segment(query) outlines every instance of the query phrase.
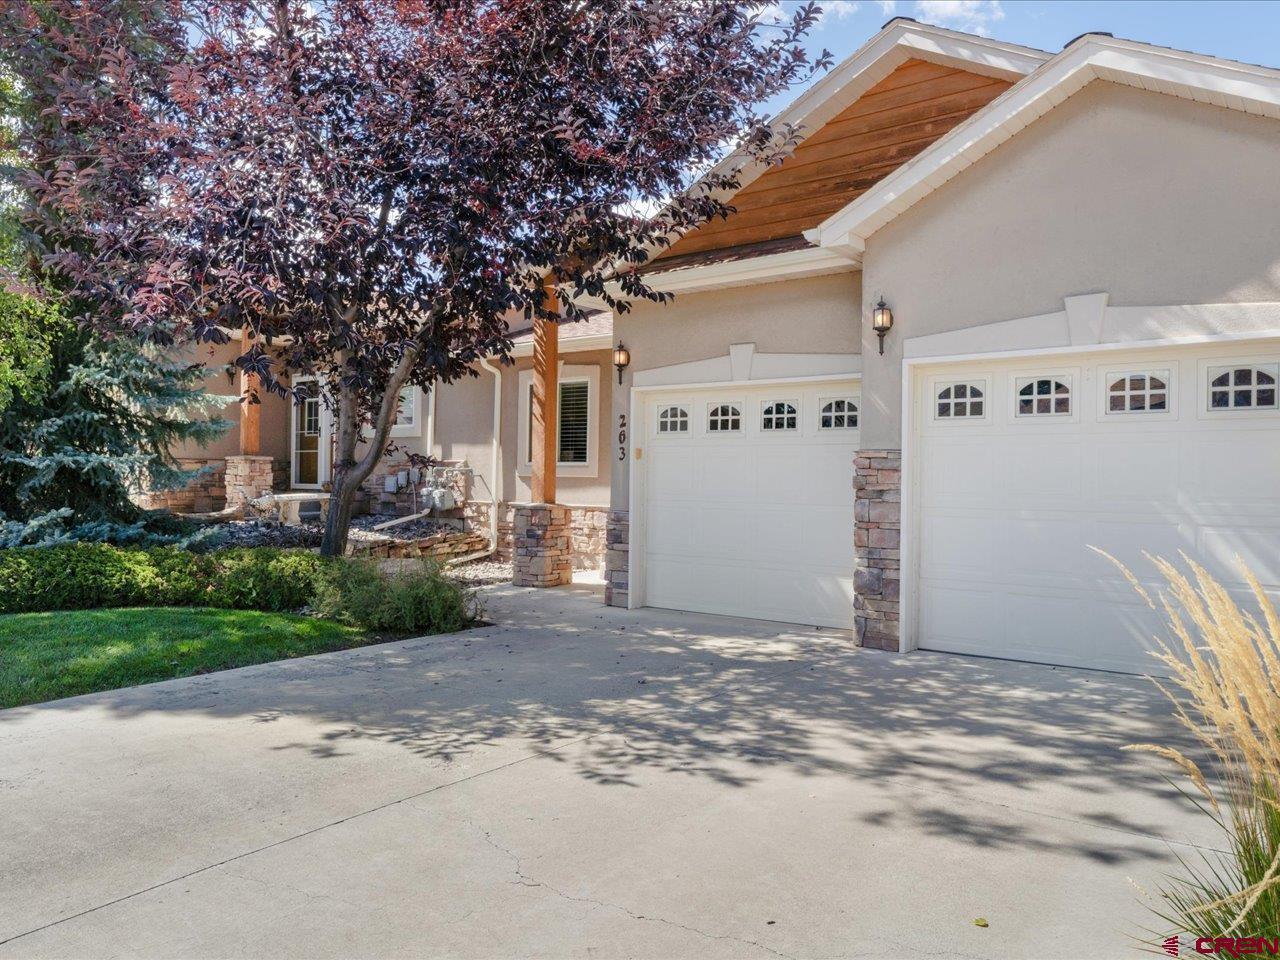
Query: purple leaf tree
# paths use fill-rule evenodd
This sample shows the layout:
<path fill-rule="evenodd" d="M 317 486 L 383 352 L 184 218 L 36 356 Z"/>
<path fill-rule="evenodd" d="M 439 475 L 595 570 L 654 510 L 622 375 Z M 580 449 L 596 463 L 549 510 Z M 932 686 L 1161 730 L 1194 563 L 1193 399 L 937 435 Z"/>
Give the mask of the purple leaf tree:
<path fill-rule="evenodd" d="M 512 346 L 504 316 L 575 317 L 575 299 L 588 294 L 624 311 L 630 299 L 659 297 L 633 269 L 681 233 L 730 209 L 722 198 L 735 184 L 733 171 L 709 178 L 690 193 L 690 183 L 733 145 L 760 162 L 782 157 L 795 131 L 771 129 L 756 107 L 828 63 L 808 57 L 799 42 L 820 14 L 808 4 L 783 23 L 762 21 L 759 4 L 712 0 L 334 0 L 9 0 L 0 13 L 5 54 L 38 108 L 23 137 L 28 228 L 39 238 L 44 266 L 85 304 L 79 319 L 108 334 L 129 333 L 164 342 L 227 341 L 229 331 L 249 330 L 238 366 L 259 376 L 262 389 L 288 394 L 292 374 L 319 377 L 335 422 L 334 476 L 323 553 L 343 551 L 355 493 L 385 452 L 403 385 L 432 386 L 472 374 L 480 357 L 506 358 Z M 555 304 L 542 301 L 548 275 L 558 293 Z"/>

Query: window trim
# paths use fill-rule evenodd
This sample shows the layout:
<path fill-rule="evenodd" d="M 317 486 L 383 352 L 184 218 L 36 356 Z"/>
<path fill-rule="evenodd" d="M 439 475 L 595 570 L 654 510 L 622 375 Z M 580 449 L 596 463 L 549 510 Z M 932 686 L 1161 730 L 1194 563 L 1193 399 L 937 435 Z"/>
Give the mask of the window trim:
<path fill-rule="evenodd" d="M 930 379 L 928 399 L 931 423 L 945 425 L 950 424 L 983 423 L 991 419 L 993 398 L 991 377 L 987 376 L 956 377 L 952 376 L 943 376 Z M 940 401 L 939 395 L 944 389 L 953 388 L 958 385 L 969 387 L 976 387 L 982 391 L 983 413 L 979 415 L 967 414 L 961 417 L 939 417 L 936 407 Z M 1016 415 L 1017 406 L 1015 397 L 1014 410 Z"/>
<path fill-rule="evenodd" d="M 747 406 L 744 400 L 719 399 L 707 401 L 704 407 L 704 414 L 702 422 L 703 434 L 708 437 L 741 435 L 747 432 L 749 422 L 742 412 Z M 712 411 L 721 406 L 732 406 L 737 412 L 739 424 L 737 430 L 712 430 L 711 425 L 711 417 Z"/>
<path fill-rule="evenodd" d="M 1162 366 L 1137 364 L 1122 366 L 1098 366 L 1098 420 L 1122 421 L 1126 419 L 1154 420 L 1176 418 L 1178 405 L 1177 378 L 1178 368 L 1171 364 Z M 1165 381 L 1166 405 L 1165 410 L 1132 410 L 1114 411 L 1110 409 L 1111 385 L 1114 380 L 1135 375 L 1156 376 Z"/>
<path fill-rule="evenodd" d="M 1080 379 L 1077 370 L 1041 370 L 1010 371 L 1009 378 L 1010 411 L 1013 421 L 1021 423 L 1030 422 L 1048 423 L 1057 422 L 1075 422 L 1079 421 L 1080 397 L 1077 384 Z M 1068 389 L 1069 407 L 1068 412 L 1033 413 L 1024 414 L 1019 412 L 1019 402 L 1020 392 L 1027 384 L 1018 382 L 1025 380 L 1036 381 L 1046 379 L 1063 382 Z"/>
<path fill-rule="evenodd" d="M 760 401 L 758 425 L 760 435 L 773 436 L 781 434 L 800 434 L 804 416 L 802 402 L 798 399 L 766 398 Z M 785 412 L 772 414 L 770 416 L 787 418 L 795 415 L 795 425 L 791 427 L 786 426 L 766 428 L 764 424 L 764 419 L 769 408 L 781 404 L 785 404 L 793 410 L 794 414 Z"/>
<path fill-rule="evenodd" d="M 849 431 L 860 431 L 863 414 L 861 394 L 846 394 L 835 396 L 819 396 L 816 408 L 816 418 L 814 422 L 819 433 L 826 434 L 846 435 Z M 837 401 L 844 401 L 854 405 L 857 425 L 850 427 L 822 426 L 821 420 L 824 415 L 824 409 L 827 405 Z"/>
<path fill-rule="evenodd" d="M 1199 361 L 1199 397 L 1198 410 L 1202 418 L 1254 418 L 1280 415 L 1280 357 L 1251 355 L 1239 357 L 1204 358 Z M 1272 367 L 1267 372 L 1276 378 L 1277 404 L 1272 406 L 1256 406 L 1246 407 L 1232 406 L 1216 408 L 1211 405 L 1211 383 L 1215 371 L 1232 370 L 1247 366 L 1255 370 L 1260 367 Z"/>
<path fill-rule="evenodd" d="M 691 436 L 694 430 L 695 419 L 693 413 L 694 405 L 687 401 L 681 400 L 677 401 L 667 400 L 654 405 L 653 426 L 653 434 L 655 438 L 666 439 L 683 438 Z M 685 430 L 672 430 L 662 431 L 661 426 L 661 415 L 673 409 L 678 409 L 684 413 Z"/>
<path fill-rule="evenodd" d="M 599 475 L 599 391 L 600 369 L 599 365 L 561 365 L 557 384 L 586 382 L 588 386 L 587 408 L 588 412 L 587 429 L 588 458 L 586 464 L 557 462 L 556 477 L 571 477 L 594 478 Z M 529 397 L 533 379 L 532 367 L 520 370 L 517 380 L 518 397 L 517 412 L 517 475 L 523 477 L 532 476 L 529 433 L 530 411 Z M 557 391 L 557 452 L 559 447 L 558 441 L 560 396 Z"/>
<path fill-rule="evenodd" d="M 410 404 L 412 417 L 411 422 L 404 424 L 393 423 L 390 428 L 389 437 L 416 437 L 422 435 L 424 422 L 423 418 L 424 406 L 423 401 L 424 391 L 418 386 L 412 384 L 402 388 L 402 392 L 406 390 L 412 390 Z"/>

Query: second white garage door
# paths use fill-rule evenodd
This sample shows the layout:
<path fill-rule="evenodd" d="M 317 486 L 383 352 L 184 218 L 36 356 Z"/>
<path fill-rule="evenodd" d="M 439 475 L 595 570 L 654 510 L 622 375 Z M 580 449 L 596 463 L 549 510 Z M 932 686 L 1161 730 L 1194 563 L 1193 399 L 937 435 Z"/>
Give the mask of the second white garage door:
<path fill-rule="evenodd" d="M 1180 551 L 1199 561 L 1245 602 L 1249 594 L 1234 561 L 1240 555 L 1270 590 L 1280 586 L 1280 347 L 1275 341 L 1245 346 L 1189 347 L 1078 358 L 1049 358 L 942 367 L 918 374 L 915 412 L 918 522 L 914 541 L 918 564 L 917 640 L 921 648 L 1142 673 L 1158 668 L 1149 653 L 1163 625 L 1112 565 L 1089 547 L 1101 548 L 1124 562 L 1153 589 L 1161 583 L 1143 551 L 1176 560 Z"/>
<path fill-rule="evenodd" d="M 635 560 L 643 564 L 643 601 L 646 605 L 850 629 L 853 617 L 853 459 L 858 446 L 859 391 L 856 381 L 673 391 L 645 395 L 642 458 L 637 465 L 644 507 L 643 534 Z"/>

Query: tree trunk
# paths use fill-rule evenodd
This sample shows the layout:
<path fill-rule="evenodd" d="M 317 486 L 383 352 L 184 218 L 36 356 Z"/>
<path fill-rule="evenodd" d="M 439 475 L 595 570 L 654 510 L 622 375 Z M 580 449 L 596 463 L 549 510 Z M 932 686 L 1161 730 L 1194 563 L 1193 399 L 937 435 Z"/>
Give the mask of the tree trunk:
<path fill-rule="evenodd" d="M 340 387 L 337 400 L 337 429 L 334 472 L 324 533 L 320 549 L 321 556 L 341 556 L 345 552 L 355 497 L 360 487 L 382 458 L 399 404 L 399 394 L 408 377 L 420 348 L 415 345 L 408 349 L 391 375 L 373 426 L 373 436 L 368 441 L 364 455 L 358 461 L 355 455 L 360 442 L 361 425 L 357 397 L 351 387 Z"/>
<path fill-rule="evenodd" d="M 323 556 L 342 556 L 345 552 L 354 504 L 354 499 L 362 479 L 352 483 L 352 475 L 348 469 L 335 472 L 320 551 Z"/>

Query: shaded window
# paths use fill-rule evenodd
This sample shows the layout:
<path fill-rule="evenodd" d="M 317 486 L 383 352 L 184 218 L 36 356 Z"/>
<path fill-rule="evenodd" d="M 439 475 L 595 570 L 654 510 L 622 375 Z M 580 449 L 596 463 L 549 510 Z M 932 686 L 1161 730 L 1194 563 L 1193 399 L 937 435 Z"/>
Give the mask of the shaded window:
<path fill-rule="evenodd" d="M 689 416 L 686 410 L 678 406 L 672 406 L 660 411 L 658 418 L 658 433 L 686 433 L 689 429 Z"/>
<path fill-rule="evenodd" d="M 397 411 L 394 426 L 414 426 L 416 407 L 415 402 L 415 389 L 412 385 L 401 388 L 398 398 Z"/>
<path fill-rule="evenodd" d="M 958 419 L 985 416 L 985 398 L 983 385 L 967 382 L 947 384 L 938 392 L 936 400 L 936 417 L 942 419 Z"/>
<path fill-rule="evenodd" d="M 855 399 L 843 398 L 827 402 L 821 409 L 820 418 L 820 429 L 856 429 L 858 425 L 858 407 Z"/>
<path fill-rule="evenodd" d="M 774 402 L 764 407 L 761 426 L 763 430 L 793 430 L 797 428 L 798 422 L 796 406 L 786 402 Z"/>
<path fill-rule="evenodd" d="M 564 465 L 587 465 L 590 461 L 589 439 L 590 421 L 590 386 L 587 380 L 571 380 L 558 383 L 557 462 Z M 531 463 L 533 447 L 534 388 L 531 382 L 526 389 L 526 421 L 524 425 L 527 448 Z"/>
<path fill-rule="evenodd" d="M 585 381 L 562 382 L 559 386 L 559 417 L 558 462 L 564 464 L 587 464 L 589 459 L 589 384 Z"/>
<path fill-rule="evenodd" d="M 1071 391 L 1067 382 L 1051 377 L 1037 377 L 1035 378 L 1018 378 L 1016 382 L 1017 396 L 1017 405 L 1016 412 L 1018 416 L 1055 416 L 1071 414 Z"/>
<path fill-rule="evenodd" d="M 728 432 L 741 430 L 741 413 L 737 406 L 729 404 L 721 404 L 711 408 L 708 419 L 708 428 L 710 432 Z"/>
<path fill-rule="evenodd" d="M 1136 412 L 1161 412 L 1169 409 L 1169 381 L 1167 371 L 1139 371 L 1112 377 L 1107 387 L 1107 413 Z"/>
<path fill-rule="evenodd" d="M 1227 366 L 1209 368 L 1209 410 L 1238 409 L 1277 409 L 1277 364 Z"/>

